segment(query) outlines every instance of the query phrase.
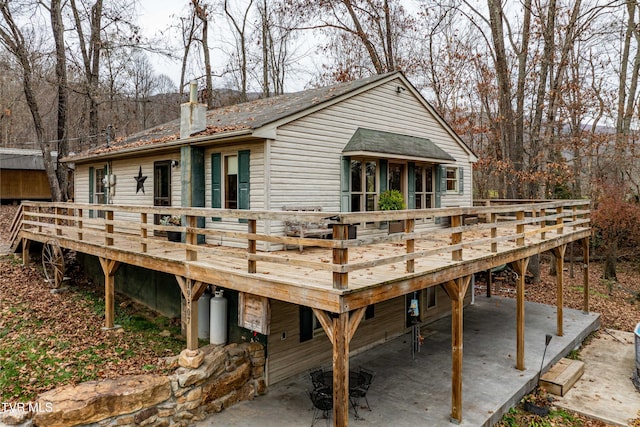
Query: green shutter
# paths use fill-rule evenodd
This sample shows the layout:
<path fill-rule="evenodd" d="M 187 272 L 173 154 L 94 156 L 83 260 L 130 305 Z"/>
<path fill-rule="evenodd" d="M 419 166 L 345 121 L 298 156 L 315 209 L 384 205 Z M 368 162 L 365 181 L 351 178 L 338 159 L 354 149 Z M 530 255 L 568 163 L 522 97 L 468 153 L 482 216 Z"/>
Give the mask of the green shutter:
<path fill-rule="evenodd" d="M 221 186 L 222 176 L 221 153 L 213 153 L 211 156 L 211 208 L 221 208 Z M 212 218 L 212 221 L 220 221 L 222 218 Z"/>
<path fill-rule="evenodd" d="M 407 192 L 408 204 L 407 209 L 415 209 L 415 162 L 409 162 L 407 170 L 408 170 L 408 185 Z"/>
<path fill-rule="evenodd" d="M 247 210 L 250 209 L 250 150 L 243 150 L 238 152 L 238 208 Z M 240 222 L 247 222 L 247 219 L 241 219 Z"/>
<path fill-rule="evenodd" d="M 458 178 L 459 182 L 458 189 L 460 194 L 463 194 L 464 192 L 464 169 L 463 167 L 459 167 L 458 170 Z"/>
<path fill-rule="evenodd" d="M 442 205 L 442 196 L 446 191 L 446 165 L 436 165 L 435 170 L 436 174 L 435 179 L 436 188 L 435 189 L 435 208 L 440 208 Z M 441 223 L 441 218 L 436 216 L 435 221 L 436 225 Z"/>
<path fill-rule="evenodd" d="M 300 342 L 311 340 L 313 337 L 313 312 L 311 308 L 304 306 L 299 306 L 299 322 L 300 332 L 299 336 L 300 338 Z"/>
<path fill-rule="evenodd" d="M 349 156 L 344 156 L 341 160 L 341 179 L 340 183 L 341 187 L 340 204 L 340 208 L 341 212 L 350 212 L 350 188 L 351 160 Z"/>
<path fill-rule="evenodd" d="M 381 193 L 387 190 L 388 188 L 388 161 L 386 160 L 380 160 L 379 162 L 380 176 L 380 185 L 379 192 Z"/>
<path fill-rule="evenodd" d="M 95 172 L 93 167 L 89 167 L 89 204 L 93 204 L 94 202 L 95 177 Z M 93 218 L 94 216 L 94 212 L 93 210 L 89 210 L 89 218 Z"/>

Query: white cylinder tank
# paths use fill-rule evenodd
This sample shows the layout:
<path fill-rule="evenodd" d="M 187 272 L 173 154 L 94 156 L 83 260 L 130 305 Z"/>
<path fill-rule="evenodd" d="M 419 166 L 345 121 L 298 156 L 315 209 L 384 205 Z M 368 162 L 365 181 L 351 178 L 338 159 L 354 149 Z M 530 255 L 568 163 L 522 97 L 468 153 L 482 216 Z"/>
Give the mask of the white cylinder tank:
<path fill-rule="evenodd" d="M 216 290 L 213 297 L 210 300 L 210 343 L 212 344 L 221 345 L 226 344 L 227 338 L 227 299 L 223 297 L 223 290 Z"/>
<path fill-rule="evenodd" d="M 208 290 L 198 299 L 198 339 L 210 339 L 210 304 L 211 294 Z"/>

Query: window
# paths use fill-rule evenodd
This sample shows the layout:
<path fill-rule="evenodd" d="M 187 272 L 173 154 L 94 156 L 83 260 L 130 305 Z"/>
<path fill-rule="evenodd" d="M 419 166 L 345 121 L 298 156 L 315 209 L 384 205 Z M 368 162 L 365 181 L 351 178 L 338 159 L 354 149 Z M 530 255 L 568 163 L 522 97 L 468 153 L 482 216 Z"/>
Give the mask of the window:
<path fill-rule="evenodd" d="M 238 205 L 238 155 L 230 155 L 225 157 L 225 208 L 230 209 L 237 209 Z"/>
<path fill-rule="evenodd" d="M 89 167 L 89 204 L 106 204 L 108 195 L 106 189 L 104 179 L 107 174 L 106 167 L 100 168 Z M 89 218 L 97 217 L 104 218 L 104 211 L 99 211 L 89 210 Z"/>
<path fill-rule="evenodd" d="M 434 196 L 433 173 L 433 169 L 432 165 L 425 164 L 423 165 L 416 165 L 414 174 L 415 184 L 414 186 L 415 190 L 415 209 L 428 209 L 434 207 Z"/>
<path fill-rule="evenodd" d="M 229 154 L 224 156 L 220 153 L 211 153 L 211 208 L 240 209 L 250 209 L 250 150 L 243 150 L 236 153 Z M 211 218 L 216 222 L 220 218 Z M 246 220 L 239 220 L 243 222 Z"/>
<path fill-rule="evenodd" d="M 458 192 L 458 167 L 446 167 L 446 192 Z"/>
<path fill-rule="evenodd" d="M 351 160 L 350 165 L 350 194 L 351 212 L 371 211 L 375 210 L 377 191 L 377 162 L 370 160 Z"/>
<path fill-rule="evenodd" d="M 106 197 L 104 181 L 105 175 L 105 169 L 95 169 L 95 184 L 94 199 L 94 203 L 99 204 L 104 204 L 107 202 Z"/>

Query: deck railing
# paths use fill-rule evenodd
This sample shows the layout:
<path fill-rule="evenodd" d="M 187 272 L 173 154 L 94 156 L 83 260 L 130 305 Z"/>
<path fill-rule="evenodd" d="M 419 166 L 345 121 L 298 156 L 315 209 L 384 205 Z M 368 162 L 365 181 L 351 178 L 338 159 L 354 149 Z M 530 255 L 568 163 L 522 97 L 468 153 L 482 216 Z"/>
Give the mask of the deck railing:
<path fill-rule="evenodd" d="M 414 273 L 416 260 L 440 254 L 449 254 L 451 261 L 464 261 L 466 250 L 481 249 L 494 253 L 509 247 L 518 247 L 553 239 L 578 231 L 583 236 L 590 226 L 590 200 L 558 200 L 493 206 L 489 205 L 470 207 L 348 213 L 237 210 L 202 208 L 144 207 L 139 206 L 28 202 L 23 203 L 21 230 L 46 238 L 55 238 L 65 242 L 80 242 L 109 249 L 124 250 L 145 254 L 159 241 L 158 232 L 180 231 L 184 237 L 181 242 L 162 242 L 163 246 L 184 261 L 197 261 L 216 254 L 244 260 L 248 273 L 257 273 L 258 263 L 283 264 L 310 269 L 331 274 L 334 289 L 347 289 L 349 282 L 349 274 L 366 269 L 403 262 L 405 273 Z M 333 226 L 333 239 L 291 237 L 268 232 L 286 221 L 316 223 L 329 220 Z M 382 232 L 365 234 L 349 240 L 348 227 L 354 224 L 376 224 L 404 220 L 404 232 L 393 234 Z M 349 260 L 349 252 L 359 248 L 380 248 L 380 254 L 375 259 Z M 321 248 L 299 254 L 294 251 L 257 251 L 270 245 L 286 245 Z M 182 226 L 169 226 L 155 224 L 154 218 L 168 215 L 182 216 Z M 237 247 L 232 251 L 226 245 L 200 244 L 198 236 L 205 236 L 208 242 L 233 241 Z M 201 229 L 202 218 L 216 218 Z M 439 224 L 429 227 L 416 227 L 416 223 Z M 234 226 L 229 228 L 229 219 L 234 219 Z"/>

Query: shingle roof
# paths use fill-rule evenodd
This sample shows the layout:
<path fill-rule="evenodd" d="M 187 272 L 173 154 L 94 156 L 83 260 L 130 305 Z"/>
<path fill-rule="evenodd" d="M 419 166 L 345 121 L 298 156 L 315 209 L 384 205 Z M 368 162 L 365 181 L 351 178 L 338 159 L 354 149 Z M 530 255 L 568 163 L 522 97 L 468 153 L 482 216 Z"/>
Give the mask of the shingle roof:
<path fill-rule="evenodd" d="M 374 153 L 382 153 L 388 155 L 394 155 L 433 160 L 455 161 L 455 159 L 439 147 L 429 139 L 381 131 L 362 128 L 358 128 L 348 143 L 343 150 L 343 153 L 365 152 Z"/>
<path fill-rule="evenodd" d="M 253 130 L 301 112 L 314 106 L 361 88 L 379 80 L 384 79 L 393 74 L 400 74 L 399 71 L 330 86 L 324 87 L 252 101 L 207 111 L 207 126 L 205 130 L 192 136 L 217 135 L 222 135 L 241 130 Z M 136 133 L 124 138 L 119 138 L 109 144 L 90 149 L 67 159 L 84 158 L 102 154 L 113 153 L 126 149 L 158 146 L 179 140 L 180 128 L 180 118 L 155 127 Z"/>

